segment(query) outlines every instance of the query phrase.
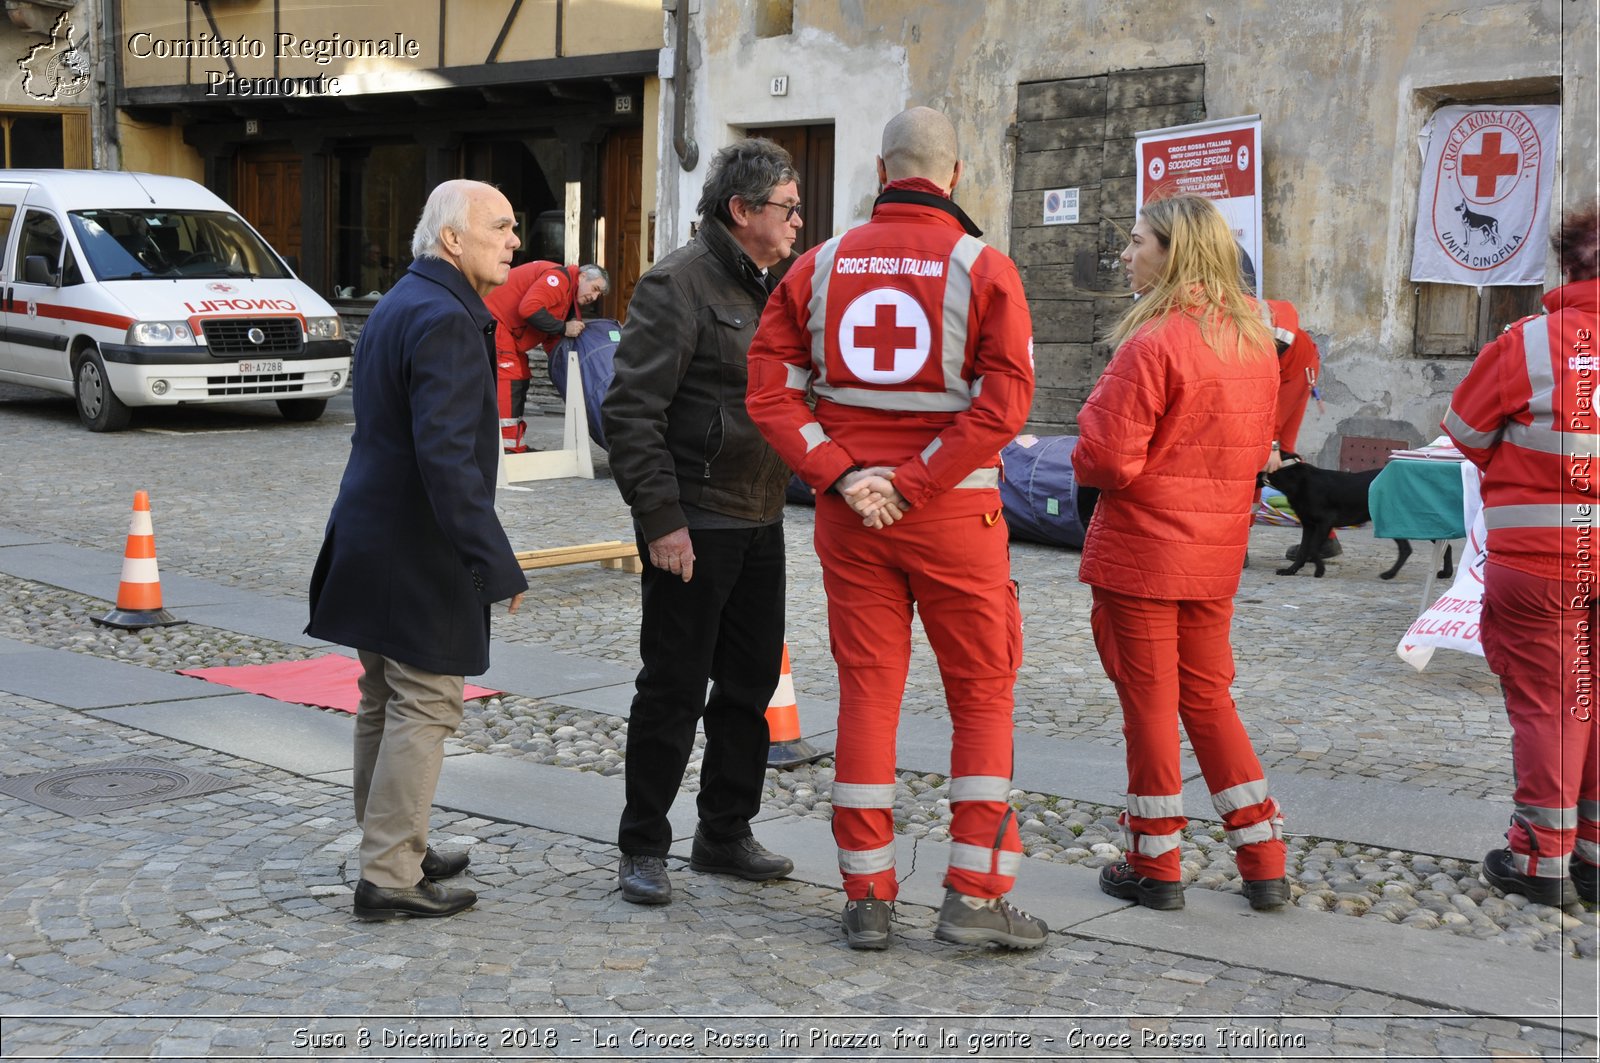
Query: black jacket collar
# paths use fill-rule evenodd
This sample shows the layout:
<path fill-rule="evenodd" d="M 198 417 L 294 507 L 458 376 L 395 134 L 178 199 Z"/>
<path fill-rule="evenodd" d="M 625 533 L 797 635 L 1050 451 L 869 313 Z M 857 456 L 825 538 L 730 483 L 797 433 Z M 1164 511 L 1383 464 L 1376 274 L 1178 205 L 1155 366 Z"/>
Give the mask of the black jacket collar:
<path fill-rule="evenodd" d="M 875 202 L 875 207 L 882 204 L 903 203 L 933 208 L 949 214 L 957 220 L 968 234 L 976 238 L 982 237 L 983 233 L 954 201 L 947 197 L 913 190 L 894 189 L 881 192 Z"/>

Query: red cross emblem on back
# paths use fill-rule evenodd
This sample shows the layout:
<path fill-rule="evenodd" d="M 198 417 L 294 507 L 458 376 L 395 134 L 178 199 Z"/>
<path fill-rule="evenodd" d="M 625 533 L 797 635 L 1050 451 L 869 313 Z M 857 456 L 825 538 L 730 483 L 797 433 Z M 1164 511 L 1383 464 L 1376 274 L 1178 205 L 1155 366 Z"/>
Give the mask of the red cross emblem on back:
<path fill-rule="evenodd" d="M 853 339 L 856 346 L 871 349 L 873 353 L 873 368 L 881 372 L 893 371 L 896 349 L 913 347 L 916 340 L 916 328 L 909 326 L 902 327 L 897 325 L 897 307 L 889 304 L 878 304 L 874 321 L 871 326 L 855 326 Z"/>
<path fill-rule="evenodd" d="M 870 290 L 852 300 L 841 315 L 836 334 L 839 354 L 850 374 L 864 383 L 897 384 L 913 379 L 926 364 L 930 355 L 932 336 L 927 313 L 911 295 L 896 288 L 884 287 Z"/>
<path fill-rule="evenodd" d="M 1497 131 L 1487 131 L 1483 133 L 1479 154 L 1461 155 L 1461 173 L 1464 178 L 1476 178 L 1473 196 L 1480 200 L 1495 199 L 1499 177 L 1513 176 L 1517 173 L 1520 156 L 1514 151 L 1508 154 L 1501 153 L 1500 148 L 1502 133 Z"/>

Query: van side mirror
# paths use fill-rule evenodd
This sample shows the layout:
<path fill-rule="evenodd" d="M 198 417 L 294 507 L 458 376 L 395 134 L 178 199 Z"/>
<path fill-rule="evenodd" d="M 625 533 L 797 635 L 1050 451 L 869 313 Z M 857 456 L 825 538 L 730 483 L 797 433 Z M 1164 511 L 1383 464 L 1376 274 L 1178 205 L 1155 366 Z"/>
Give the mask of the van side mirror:
<path fill-rule="evenodd" d="M 50 270 L 47 258 L 42 255 L 26 255 L 24 262 L 24 281 L 31 284 L 59 286 L 59 280 Z"/>

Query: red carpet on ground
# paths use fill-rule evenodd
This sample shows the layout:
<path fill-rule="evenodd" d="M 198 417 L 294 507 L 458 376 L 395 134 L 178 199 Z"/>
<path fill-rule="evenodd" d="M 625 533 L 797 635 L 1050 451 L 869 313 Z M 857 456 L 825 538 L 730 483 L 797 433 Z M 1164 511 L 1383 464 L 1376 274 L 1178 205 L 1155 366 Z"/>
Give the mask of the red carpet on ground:
<path fill-rule="evenodd" d="M 180 670 L 179 674 L 190 676 L 283 701 L 336 709 L 351 713 L 357 712 L 360 694 L 356 682 L 363 669 L 359 661 L 337 654 L 327 654 L 310 660 L 282 662 L 271 664 Z M 464 697 L 470 700 L 497 695 L 500 691 L 467 684 Z"/>

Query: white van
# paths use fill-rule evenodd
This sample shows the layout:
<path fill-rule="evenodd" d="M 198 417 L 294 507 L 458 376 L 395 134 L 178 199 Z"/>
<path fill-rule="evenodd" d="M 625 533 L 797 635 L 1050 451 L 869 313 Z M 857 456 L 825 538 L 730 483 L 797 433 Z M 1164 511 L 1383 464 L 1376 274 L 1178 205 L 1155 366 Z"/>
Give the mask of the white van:
<path fill-rule="evenodd" d="M 131 407 L 274 400 L 287 420 L 314 421 L 349 379 L 351 347 L 338 316 L 226 202 L 192 180 L 143 173 L 0 169 L 0 380 L 75 396 L 80 419 L 91 431 L 111 431 L 127 426 Z"/>

